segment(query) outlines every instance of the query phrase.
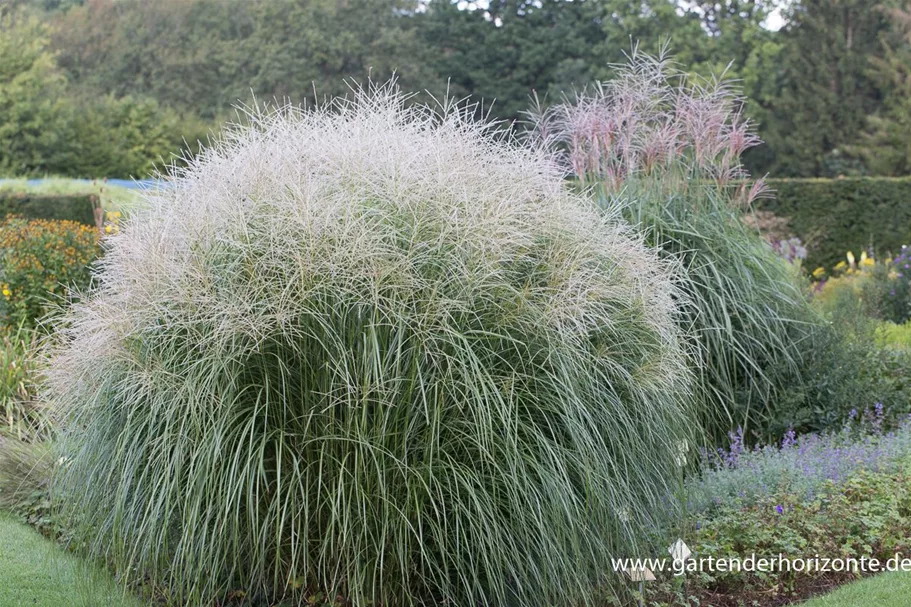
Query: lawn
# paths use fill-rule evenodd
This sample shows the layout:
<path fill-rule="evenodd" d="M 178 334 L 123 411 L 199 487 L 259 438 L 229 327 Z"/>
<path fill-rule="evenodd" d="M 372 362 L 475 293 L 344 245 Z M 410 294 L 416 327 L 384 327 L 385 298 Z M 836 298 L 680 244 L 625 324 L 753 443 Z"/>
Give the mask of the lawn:
<path fill-rule="evenodd" d="M 888 607 L 904 607 L 908 605 L 911 594 L 911 573 L 901 572 L 892 572 L 865 579 L 839 588 L 831 593 L 803 603 L 803 607 L 858 607 L 865 606 Z"/>
<path fill-rule="evenodd" d="M 0 607 L 57 607 L 66 606 L 97 607 L 117 606 L 134 607 L 141 604 L 132 597 L 124 597 L 108 577 L 95 570 L 86 576 L 85 566 L 76 556 L 69 554 L 30 528 L 6 515 L 0 514 Z"/>

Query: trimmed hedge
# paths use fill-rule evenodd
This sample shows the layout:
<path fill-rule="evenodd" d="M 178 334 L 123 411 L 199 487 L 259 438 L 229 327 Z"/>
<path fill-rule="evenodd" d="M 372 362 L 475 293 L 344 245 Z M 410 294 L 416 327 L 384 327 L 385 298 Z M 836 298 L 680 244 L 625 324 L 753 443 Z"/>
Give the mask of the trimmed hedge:
<path fill-rule="evenodd" d="M 14 214 L 20 215 L 28 219 L 68 220 L 91 226 L 96 226 L 96 219 L 95 210 L 98 205 L 98 197 L 94 194 L 68 195 L 39 195 L 19 193 L 0 192 L 0 221 L 7 215 Z"/>
<path fill-rule="evenodd" d="M 877 255 L 896 254 L 903 244 L 911 244 L 911 177 L 895 178 L 879 178 L 799 179 L 770 179 L 769 184 L 776 192 L 776 199 L 757 201 L 756 208 L 788 219 L 788 229 L 807 243 L 808 255 L 806 266 L 810 271 L 819 266 L 830 267 L 844 258 L 846 251 L 852 251 L 859 256 L 860 251 L 872 248 Z"/>

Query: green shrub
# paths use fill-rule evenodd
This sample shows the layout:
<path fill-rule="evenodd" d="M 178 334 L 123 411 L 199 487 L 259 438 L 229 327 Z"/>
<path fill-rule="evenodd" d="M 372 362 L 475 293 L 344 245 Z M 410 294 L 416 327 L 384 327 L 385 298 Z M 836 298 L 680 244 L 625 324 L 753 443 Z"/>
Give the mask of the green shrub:
<path fill-rule="evenodd" d="M 8 511 L 20 517 L 26 522 L 47 535 L 57 537 L 62 531 L 55 521 L 51 506 L 50 493 L 53 465 L 53 450 L 47 443 L 35 442 L 28 443 L 0 436 L 0 511 Z"/>
<path fill-rule="evenodd" d="M 889 322 L 882 322 L 876 328 L 876 334 L 877 338 L 882 345 L 892 348 L 911 351 L 911 322 L 907 322 L 901 325 Z"/>
<path fill-rule="evenodd" d="M 6 434 L 20 438 L 31 438 L 42 435 L 47 428 L 47 416 L 38 402 L 37 395 L 39 380 L 38 366 L 35 360 L 35 353 L 37 344 L 36 333 L 23 327 L 13 329 L 0 325 L 0 417 L 0 434 Z"/>
<path fill-rule="evenodd" d="M 154 99 L 130 97 L 94 96 L 73 99 L 70 140 L 59 151 L 55 164 L 47 168 L 52 173 L 80 177 L 99 177 L 144 178 L 154 173 L 155 167 L 184 154 L 189 149 L 191 153 L 196 150 L 196 139 L 205 139 L 212 125 L 184 118 L 168 108 L 160 106 Z"/>
<path fill-rule="evenodd" d="M 770 495 L 745 508 L 731 503 L 702 523 L 693 545 L 695 556 L 731 559 L 737 557 L 743 559 L 753 554 L 775 559 L 781 554 L 791 558 L 859 559 L 863 557 L 878 559 L 883 567 L 898 551 L 906 555 L 911 546 L 911 479 L 907 469 L 894 473 L 860 472 L 845 482 L 832 484 L 809 500 L 800 493 L 783 492 Z M 751 598 L 765 600 L 792 595 L 801 596 L 810 587 L 822 580 L 846 582 L 859 577 L 854 571 L 829 572 L 776 570 L 771 572 L 718 571 L 695 578 L 695 585 L 717 601 L 720 595 L 736 597 L 748 604 Z M 689 592 L 698 596 L 701 592 L 690 586 Z"/>
<path fill-rule="evenodd" d="M 773 446 L 748 451 L 735 440 L 731 450 L 723 452 L 722 467 L 706 469 L 704 480 L 694 479 L 697 499 L 714 498 L 712 507 L 691 512 L 682 535 L 692 552 L 691 560 L 674 565 L 679 575 L 672 575 L 669 558 L 664 573 L 656 572 L 658 580 L 647 587 L 648 604 L 657 607 L 695 607 L 701 605 L 786 605 L 831 586 L 851 581 L 862 574 L 853 570 L 862 557 L 878 559 L 882 568 L 899 552 L 904 559 L 911 547 L 911 467 L 908 456 L 911 445 L 911 427 L 907 423 L 895 433 L 855 436 L 852 441 L 848 429 L 836 436 L 787 436 L 780 449 Z M 778 558 L 810 560 L 808 565 L 792 567 L 778 565 Z M 755 566 L 759 558 L 775 561 L 774 570 L 767 564 L 763 570 Z M 746 563 L 753 557 L 753 569 L 738 569 L 733 563 Z M 850 558 L 855 565 L 843 565 Z"/>
<path fill-rule="evenodd" d="M 891 418 L 902 418 L 911 412 L 911 352 L 898 348 L 886 347 L 881 336 L 882 321 L 877 320 L 882 308 L 882 284 L 879 275 L 885 271 L 885 265 L 873 263 L 871 258 L 864 258 L 854 269 L 848 268 L 837 275 L 815 284 L 812 290 L 812 302 L 830 324 L 830 329 L 816 334 L 809 350 L 814 354 L 805 358 L 801 371 L 802 383 L 794 386 L 778 403 L 784 421 L 802 431 L 818 431 L 838 427 L 848 418 L 851 411 L 881 403 L 886 406 Z"/>
<path fill-rule="evenodd" d="M 10 215 L 18 215 L 31 219 L 45 219 L 70 221 L 92 226 L 96 225 L 96 210 L 98 206 L 98 197 L 92 194 L 80 195 L 39 195 L 4 191 L 0 191 L 0 218 Z"/>
<path fill-rule="evenodd" d="M 91 277 L 90 265 L 99 253 L 98 234 L 96 229 L 70 221 L 30 220 L 10 215 L 0 225 L 0 286 L 2 293 L 0 300 L 0 318 L 8 326 L 20 326 L 33 327 L 60 303 L 53 300 L 66 297 L 72 288 L 81 289 L 88 287 Z"/>
<path fill-rule="evenodd" d="M 698 358 L 692 364 L 700 373 L 699 395 L 707 428 L 714 439 L 723 439 L 731 429 L 741 427 L 750 437 L 775 435 L 788 429 L 790 413 L 778 405 L 802 381 L 801 370 L 817 333 L 828 330 L 822 318 L 810 306 L 794 268 L 777 255 L 743 219 L 749 204 L 764 194 L 761 182 L 745 191 L 739 153 L 758 142 L 741 115 L 736 93 L 722 82 L 687 82 L 666 59 L 635 54 L 629 65 L 612 79 L 538 116 L 538 128 L 543 138 L 562 144 L 567 166 L 585 187 L 596 189 L 608 214 L 619 206 L 626 217 L 645 232 L 649 243 L 659 247 L 666 258 L 682 266 L 680 282 L 689 302 L 680 323 L 699 344 Z"/>
<path fill-rule="evenodd" d="M 252 126 L 233 131 L 120 227 L 99 266 L 100 286 L 72 309 L 51 358 L 49 392 L 64 419 L 61 468 L 55 493 L 77 542 L 105 559 L 127 579 L 147 578 L 177 605 L 209 605 L 235 590 L 265 604 L 281 597 L 295 605 L 320 590 L 361 605 L 592 605 L 597 587 L 609 582 L 609 556 L 641 546 L 679 480 L 678 457 L 691 430 L 686 408 L 689 375 L 675 317 L 677 295 L 662 263 L 616 217 L 602 218 L 587 199 L 566 191 L 561 173 L 544 154 L 492 136 L 488 127 L 469 120 L 473 108 L 436 114 L 383 88 L 315 111 L 285 110 L 251 117 Z"/>
<path fill-rule="evenodd" d="M 911 353 L 903 350 L 881 347 L 875 332 L 875 323 L 871 323 L 856 332 L 848 328 L 838 326 L 837 321 L 832 332 L 819 335 L 814 342 L 814 355 L 806 358 L 803 368 L 804 381 L 783 398 L 778 405 L 781 421 L 801 431 L 821 431 L 839 427 L 850 415 L 852 410 L 881 403 L 886 406 L 892 420 L 906 417 L 911 411 Z"/>
<path fill-rule="evenodd" d="M 775 191 L 775 198 L 758 201 L 758 208 L 788 219 L 789 230 L 803 240 L 808 246 L 807 267 L 811 270 L 819 266 L 830 267 L 844 258 L 845 252 L 850 250 L 857 254 L 871 248 L 882 258 L 898 255 L 902 246 L 911 242 L 911 178 L 840 178 L 836 179 L 772 179 L 767 182 Z"/>

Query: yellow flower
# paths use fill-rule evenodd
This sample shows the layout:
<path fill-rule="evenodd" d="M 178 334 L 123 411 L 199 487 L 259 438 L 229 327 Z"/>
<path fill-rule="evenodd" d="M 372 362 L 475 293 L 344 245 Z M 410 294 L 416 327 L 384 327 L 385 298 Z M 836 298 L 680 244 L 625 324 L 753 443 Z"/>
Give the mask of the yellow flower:
<path fill-rule="evenodd" d="M 11 297 L 11 291 L 7 285 L 4 285 L 2 289 L 2 293 L 5 298 L 8 299 Z"/>
<path fill-rule="evenodd" d="M 812 274 L 814 278 L 820 278 L 824 276 L 825 274 L 825 268 L 821 266 L 814 270 Z"/>
<path fill-rule="evenodd" d="M 852 251 L 848 251 L 846 257 L 848 261 L 848 262 L 852 267 L 855 263 L 855 258 Z"/>
<path fill-rule="evenodd" d="M 846 262 L 844 261 L 840 261 L 834 266 L 834 270 L 839 271 L 840 271 L 844 270 L 847 266 Z"/>
<path fill-rule="evenodd" d="M 109 225 L 106 225 L 105 228 L 105 233 L 110 234 L 113 232 L 113 226 Z"/>

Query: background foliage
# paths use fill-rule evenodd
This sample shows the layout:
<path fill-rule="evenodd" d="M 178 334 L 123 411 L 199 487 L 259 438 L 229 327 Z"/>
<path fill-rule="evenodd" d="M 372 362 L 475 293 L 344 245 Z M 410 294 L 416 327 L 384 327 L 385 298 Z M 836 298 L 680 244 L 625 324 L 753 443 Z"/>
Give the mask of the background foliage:
<path fill-rule="evenodd" d="M 861 251 L 871 249 L 879 259 L 899 254 L 902 246 L 911 242 L 911 178 L 845 178 L 841 179 L 773 179 L 767 182 L 775 191 L 775 198 L 757 201 L 757 208 L 787 219 L 787 228 L 807 245 L 806 268 L 811 271 L 820 265 L 828 268 L 845 259 L 846 251 L 851 251 L 859 258 Z"/>
<path fill-rule="evenodd" d="M 89 194 L 79 194 L 75 195 L 15 193 L 0 190 L 0 218 L 5 218 L 8 214 L 19 215 L 27 218 L 68 220 L 87 225 L 96 225 L 95 209 L 100 203 L 98 195 Z"/>
<path fill-rule="evenodd" d="M 394 70 L 406 90 L 478 96 L 495 118 L 519 120 L 532 92 L 554 100 L 560 93 L 609 76 L 636 39 L 653 52 L 668 37 L 679 61 L 691 72 L 707 75 L 727 69 L 727 76 L 740 79 L 747 97 L 746 116 L 759 123 L 759 134 L 768 144 L 747 153 L 744 160 L 751 171 L 782 176 L 903 175 L 911 168 L 907 125 L 911 119 L 909 61 L 911 46 L 909 0 L 793 0 L 725 0 L 716 3 L 699 0 L 493 0 L 486 3 L 449 0 L 273 0 L 264 3 L 238 0 L 1 0 L 0 37 L 0 172 L 12 174 L 58 173 L 87 177 L 145 175 L 151 163 L 182 149 L 184 137 L 191 146 L 231 115 L 238 100 L 288 98 L 296 102 L 346 93 L 345 78 L 386 80 Z M 121 159 L 113 151 L 125 146 L 131 152 Z M 28 133 L 14 143 L 9 133 Z"/>
<path fill-rule="evenodd" d="M 86 289 L 91 279 L 90 264 L 99 253 L 98 232 L 95 227 L 66 220 L 27 219 L 9 215 L 0 225 L 0 319 L 10 327 L 24 326 L 33 328 L 49 313 L 66 301 L 72 287 L 78 290 Z"/>

